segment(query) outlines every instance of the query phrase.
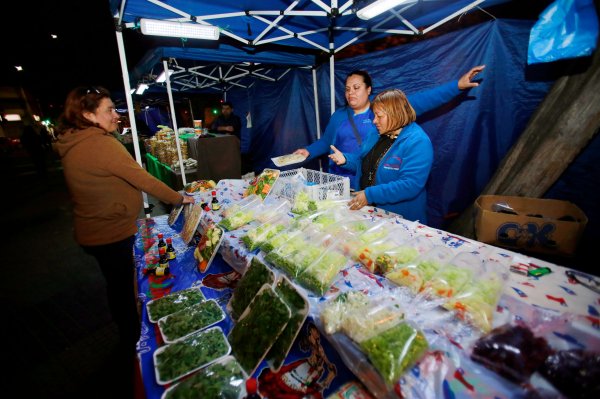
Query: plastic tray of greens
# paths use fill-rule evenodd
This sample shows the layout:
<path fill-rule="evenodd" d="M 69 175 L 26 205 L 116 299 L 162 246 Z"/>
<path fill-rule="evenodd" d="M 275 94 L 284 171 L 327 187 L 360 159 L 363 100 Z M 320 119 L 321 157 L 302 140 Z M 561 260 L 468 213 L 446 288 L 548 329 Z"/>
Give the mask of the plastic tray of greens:
<path fill-rule="evenodd" d="M 149 320 L 153 323 L 157 323 L 159 319 L 168 315 L 176 312 L 194 304 L 204 301 L 206 299 L 199 287 L 193 287 L 178 291 L 150 301 L 146 303 L 146 308 Z"/>
<path fill-rule="evenodd" d="M 233 354 L 247 373 L 251 376 L 287 325 L 291 318 L 291 311 L 286 303 L 273 289 L 271 285 L 265 284 L 258 292 L 239 319 L 230 332 L 228 338 L 231 345 Z"/>
<path fill-rule="evenodd" d="M 280 369 L 292 346 L 308 315 L 309 309 L 308 299 L 284 276 L 280 275 L 275 286 L 275 291 L 285 302 L 291 310 L 291 318 L 283 331 L 279 336 L 267 354 L 266 359 L 271 371 L 276 372 Z"/>
<path fill-rule="evenodd" d="M 241 399 L 246 393 L 245 386 L 245 382 L 248 377 L 235 358 L 231 356 L 227 356 L 198 371 L 184 380 L 170 387 L 164 391 L 161 399 L 207 398 L 236 399 Z"/>
<path fill-rule="evenodd" d="M 227 305 L 227 309 L 233 319 L 236 320 L 242 315 L 249 304 L 263 285 L 275 283 L 275 275 L 272 270 L 261 262 L 257 257 L 253 257 L 248 268 L 237 284 Z"/>
<path fill-rule="evenodd" d="M 188 307 L 175 313 L 169 315 L 162 318 L 158 321 L 158 326 L 164 342 L 171 343 L 177 340 L 185 337 L 199 330 L 205 329 L 223 320 L 226 316 L 222 309 L 214 299 L 212 299 Z"/>
<path fill-rule="evenodd" d="M 175 342 L 161 347 L 156 350 L 153 355 L 155 368 L 155 373 L 158 384 L 163 385 L 171 383 L 204 367 L 229 354 L 231 350 L 230 344 L 219 327 L 213 327 L 206 330 L 199 331 Z"/>

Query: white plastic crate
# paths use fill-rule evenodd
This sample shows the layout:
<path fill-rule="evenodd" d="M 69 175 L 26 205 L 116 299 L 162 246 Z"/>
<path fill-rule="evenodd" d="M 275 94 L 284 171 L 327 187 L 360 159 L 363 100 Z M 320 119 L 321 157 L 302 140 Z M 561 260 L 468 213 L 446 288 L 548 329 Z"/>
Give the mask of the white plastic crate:
<path fill-rule="evenodd" d="M 346 199 L 350 198 L 350 185 L 349 178 L 345 177 L 304 168 L 300 168 L 281 172 L 279 177 L 274 184 L 268 196 L 279 198 L 285 198 L 293 201 L 300 190 L 305 191 L 311 200 L 342 199 Z M 305 184 L 297 184 L 302 181 Z"/>

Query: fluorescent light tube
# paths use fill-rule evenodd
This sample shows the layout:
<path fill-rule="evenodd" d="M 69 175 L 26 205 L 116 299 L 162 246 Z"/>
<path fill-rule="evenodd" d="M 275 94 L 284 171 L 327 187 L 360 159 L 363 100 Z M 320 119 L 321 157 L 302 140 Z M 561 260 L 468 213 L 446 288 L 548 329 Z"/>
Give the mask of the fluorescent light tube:
<path fill-rule="evenodd" d="M 166 81 L 166 75 L 164 70 L 163 70 L 160 75 L 156 78 L 156 82 L 158 83 L 162 83 Z M 168 68 L 169 73 L 169 77 L 174 71 L 170 69 L 169 70 Z"/>
<path fill-rule="evenodd" d="M 219 29 L 215 26 L 209 26 L 192 23 L 155 20 L 142 18 L 140 21 L 140 28 L 142 33 L 146 35 L 151 35 L 168 37 L 189 38 L 213 40 L 219 40 Z"/>
<path fill-rule="evenodd" d="M 359 10 L 356 14 L 359 19 L 367 20 L 379 15 L 380 14 L 397 6 L 408 1 L 409 0 L 377 0 L 370 4 Z"/>

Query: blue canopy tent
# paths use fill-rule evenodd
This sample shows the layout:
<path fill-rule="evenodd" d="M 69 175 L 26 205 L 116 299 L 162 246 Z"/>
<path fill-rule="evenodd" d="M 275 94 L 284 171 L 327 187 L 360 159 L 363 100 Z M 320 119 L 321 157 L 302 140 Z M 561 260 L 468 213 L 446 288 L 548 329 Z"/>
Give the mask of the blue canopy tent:
<path fill-rule="evenodd" d="M 217 49 L 192 48 L 188 42 L 183 48 L 159 48 L 146 55 L 132 74 L 134 81 L 159 74 L 161 60 L 165 69 L 168 59 L 176 60 L 177 66 L 167 83 L 177 90 L 223 90 L 241 115 L 252 115 L 252 129 L 243 131 L 242 150 L 253 154 L 256 170 L 270 166 L 270 158 L 304 146 L 315 140 L 336 106 L 343 104 L 343 80 L 352 69 L 367 69 L 374 79 L 374 93 L 394 86 L 410 93 L 456 79 L 474 65 L 487 64 L 482 85 L 448 105 L 421 117 L 419 121 L 432 138 L 436 158 L 428 185 L 430 226 L 441 227 L 448 215 L 461 212 L 480 192 L 551 86 L 553 79 L 531 78 L 526 73 L 529 32 L 534 22 L 493 21 L 431 39 L 335 62 L 335 54 L 349 45 L 394 34 L 414 35 L 428 32 L 449 19 L 479 7 L 498 4 L 504 1 L 410 1 L 369 21 L 357 19 L 351 2 L 295 1 L 222 1 L 215 5 L 203 1 L 175 0 L 166 3 L 155 0 L 130 0 L 126 2 L 111 1 L 115 14 L 130 28 L 135 29 L 139 18 L 186 21 L 219 26 L 221 35 L 236 46 L 220 43 Z M 247 82 L 225 81 L 223 71 L 235 71 L 243 65 L 269 69 L 272 79 L 256 79 Z M 312 48 L 329 54 L 329 65 L 315 65 L 315 57 L 295 52 Z M 204 75 L 210 65 L 217 71 L 218 79 L 214 80 L 194 73 L 200 71 Z M 308 69 L 287 68 L 312 65 L 312 80 Z M 268 44 L 279 43 L 278 51 L 270 51 Z M 250 71 L 241 77 L 249 78 Z"/>

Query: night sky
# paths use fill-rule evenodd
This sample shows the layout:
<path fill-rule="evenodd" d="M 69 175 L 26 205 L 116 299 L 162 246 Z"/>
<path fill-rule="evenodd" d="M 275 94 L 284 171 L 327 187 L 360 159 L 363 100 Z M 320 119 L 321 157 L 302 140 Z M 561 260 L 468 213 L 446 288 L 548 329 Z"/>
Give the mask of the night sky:
<path fill-rule="evenodd" d="M 48 0 L 43 2 L 20 1 L 11 3 L 12 12 L 8 13 L 4 10 L 0 19 L 0 32 L 2 39 L 2 53 L 0 60 L 0 86 L 22 86 L 38 100 L 43 111 L 50 113 L 64 102 L 67 93 L 73 88 L 79 85 L 101 85 L 116 93 L 123 93 L 123 83 L 113 19 L 111 15 L 108 0 Z M 131 44 L 137 40 L 138 33 L 125 31 L 125 46 L 131 69 L 147 49 Z M 23 71 L 17 72 L 15 65 L 23 65 Z M 57 35 L 58 39 L 51 39 L 51 34 Z"/>

